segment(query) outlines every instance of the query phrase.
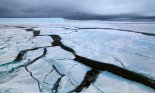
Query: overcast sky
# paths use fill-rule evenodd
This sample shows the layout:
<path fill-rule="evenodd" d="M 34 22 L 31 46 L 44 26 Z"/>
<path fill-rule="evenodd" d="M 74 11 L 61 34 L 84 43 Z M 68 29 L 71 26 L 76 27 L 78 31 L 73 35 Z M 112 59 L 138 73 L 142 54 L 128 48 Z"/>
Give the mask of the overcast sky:
<path fill-rule="evenodd" d="M 80 15 L 100 15 L 98 16 L 107 15 L 112 15 L 131 14 L 140 15 L 151 16 L 155 16 L 155 0 L 0 0 L 0 17 L 77 17 Z"/>

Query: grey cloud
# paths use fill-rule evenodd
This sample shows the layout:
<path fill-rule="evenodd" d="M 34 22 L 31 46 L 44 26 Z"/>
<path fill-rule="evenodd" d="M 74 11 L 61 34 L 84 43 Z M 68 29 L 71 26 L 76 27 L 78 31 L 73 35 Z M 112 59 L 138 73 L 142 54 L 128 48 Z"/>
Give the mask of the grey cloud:
<path fill-rule="evenodd" d="M 0 17 L 69 17 L 67 18 L 72 17 L 74 18 L 82 16 L 99 16 L 118 15 L 128 15 L 132 14 L 139 15 L 151 16 L 155 16 L 155 5 L 154 7 L 155 1 L 153 0 L 80 0 L 82 1 L 78 0 L 1 0 L 0 5 Z"/>

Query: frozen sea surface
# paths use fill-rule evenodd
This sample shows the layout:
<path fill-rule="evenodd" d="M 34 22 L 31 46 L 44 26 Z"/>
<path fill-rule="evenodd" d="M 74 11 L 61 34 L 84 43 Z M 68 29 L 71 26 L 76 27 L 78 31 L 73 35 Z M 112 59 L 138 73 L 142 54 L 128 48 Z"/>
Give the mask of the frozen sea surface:
<path fill-rule="evenodd" d="M 53 18 L 21 19 L 11 18 L 7 19 L 3 18 L 4 19 L 0 19 L 0 93 L 70 93 L 74 92 L 87 93 L 155 93 L 155 27 L 155 23 L 151 22 L 138 22 L 98 21 L 80 21 L 68 20 L 61 18 Z M 138 80 L 135 79 L 138 77 Z"/>

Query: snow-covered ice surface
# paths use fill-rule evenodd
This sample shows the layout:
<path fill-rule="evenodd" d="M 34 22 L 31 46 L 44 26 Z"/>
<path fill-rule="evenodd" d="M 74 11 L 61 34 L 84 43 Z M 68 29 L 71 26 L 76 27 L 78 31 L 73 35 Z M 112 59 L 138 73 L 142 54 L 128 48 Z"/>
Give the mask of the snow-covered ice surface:
<path fill-rule="evenodd" d="M 60 18 L 56 19 L 0 19 L 0 87 L 0 93 L 70 93 L 74 92 L 89 93 L 155 93 L 155 30 L 155 23 L 151 22 L 150 23 L 144 22 L 118 22 L 110 21 L 112 22 L 100 21 L 78 21 L 68 20 Z M 114 71 L 113 67 L 108 67 L 111 69 L 99 69 L 103 67 L 97 67 L 95 62 L 99 62 L 105 64 L 112 64 L 119 68 L 124 68 L 120 70 L 125 70 L 129 71 L 138 73 L 140 76 L 138 81 L 129 78 L 125 77 L 118 71 Z M 140 81 L 143 76 L 149 78 L 148 82 L 154 82 L 147 84 Z"/>

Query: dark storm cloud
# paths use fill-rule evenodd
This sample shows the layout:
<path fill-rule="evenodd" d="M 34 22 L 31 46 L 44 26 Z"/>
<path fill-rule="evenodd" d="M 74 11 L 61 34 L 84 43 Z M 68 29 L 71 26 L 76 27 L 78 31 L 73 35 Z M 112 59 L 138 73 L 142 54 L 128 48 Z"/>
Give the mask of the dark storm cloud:
<path fill-rule="evenodd" d="M 75 18 L 83 16 L 89 17 L 93 16 L 97 16 L 121 15 L 131 15 L 129 14 L 148 16 L 155 16 L 155 8 L 154 3 L 155 5 L 155 0 L 80 0 L 82 1 L 78 0 L 0 0 L 0 17 L 62 17 Z"/>

